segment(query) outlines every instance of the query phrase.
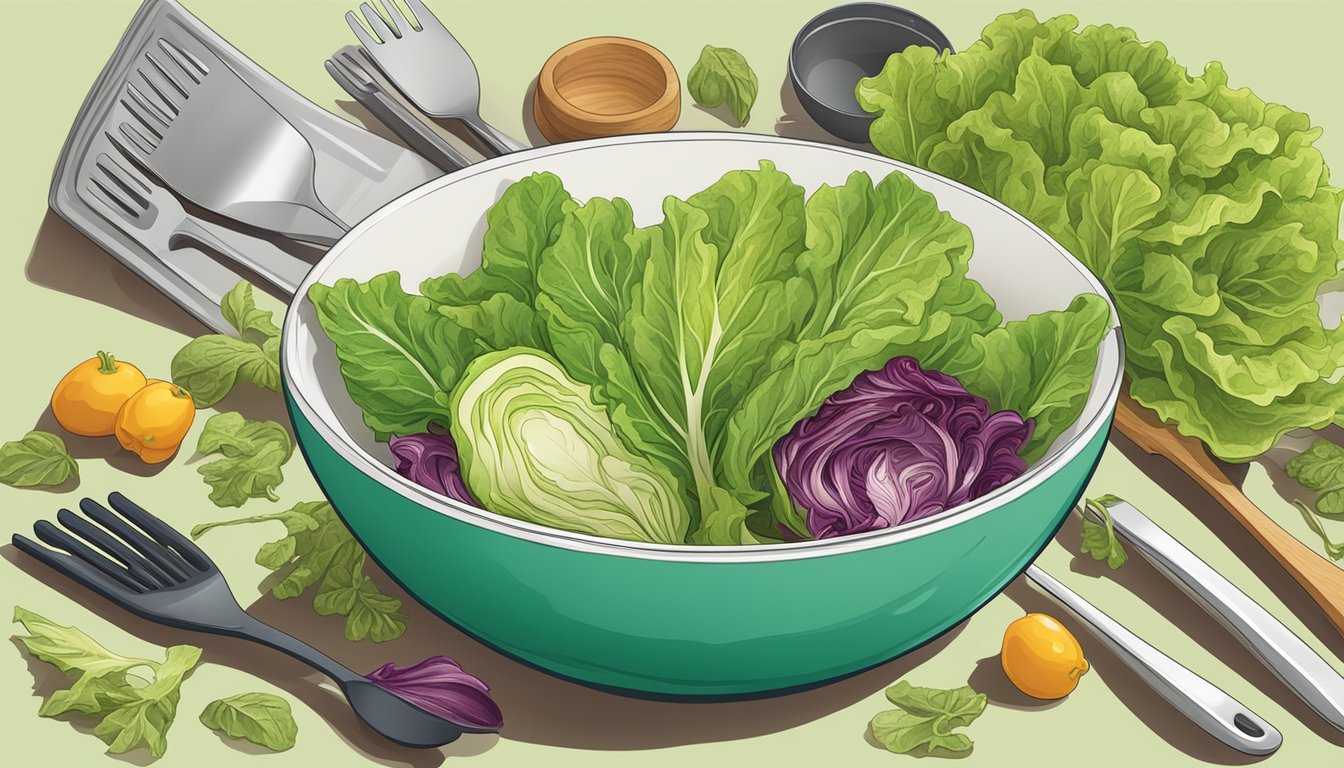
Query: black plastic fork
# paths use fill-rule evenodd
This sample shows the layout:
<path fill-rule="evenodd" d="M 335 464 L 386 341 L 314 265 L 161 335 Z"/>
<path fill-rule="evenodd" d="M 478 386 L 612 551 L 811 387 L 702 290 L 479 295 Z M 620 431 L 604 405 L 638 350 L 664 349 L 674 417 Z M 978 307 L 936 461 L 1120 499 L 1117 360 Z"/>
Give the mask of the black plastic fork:
<path fill-rule="evenodd" d="M 238 604 L 216 564 L 189 539 L 118 492 L 111 493 L 107 499 L 114 512 L 86 497 L 78 504 L 89 520 L 63 508 L 56 514 L 59 527 L 43 519 L 33 524 L 34 535 L 53 550 L 17 533 L 11 538 L 15 547 L 130 612 L 154 623 L 254 641 L 281 651 L 324 673 L 338 684 L 356 714 L 375 731 L 400 744 L 422 748 L 437 747 L 454 741 L 463 733 L 482 733 L 491 731 L 453 723 L 429 713 L 382 688 L 314 648 L 250 616 Z"/>

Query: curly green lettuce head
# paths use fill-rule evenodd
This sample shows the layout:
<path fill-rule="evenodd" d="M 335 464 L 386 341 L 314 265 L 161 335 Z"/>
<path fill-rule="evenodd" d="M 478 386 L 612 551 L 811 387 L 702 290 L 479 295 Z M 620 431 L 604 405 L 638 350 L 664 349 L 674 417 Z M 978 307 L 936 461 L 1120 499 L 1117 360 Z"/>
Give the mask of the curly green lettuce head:
<path fill-rule="evenodd" d="M 451 397 L 452 427 L 468 488 L 483 507 L 498 513 L 550 527 L 611 538 L 660 543 L 683 543 L 691 517 L 669 471 L 629 451 L 618 437 L 606 409 L 593 404 L 589 387 L 572 380 L 550 355 L 528 348 L 512 348 L 478 357 L 470 365 Z"/>
<path fill-rule="evenodd" d="M 1263 101 L 1246 89 L 1230 89 L 1222 66 L 1213 62 L 1197 77 L 1176 62 L 1162 44 L 1139 41 L 1132 30 L 1110 26 L 1079 27 L 1072 15 L 1039 21 L 1028 10 L 998 17 L 966 51 L 948 56 L 918 46 L 890 58 L 880 75 L 860 81 L 856 96 L 865 109 L 878 115 L 871 129 L 871 142 L 884 154 L 949 176 L 992 195 L 1032 219 L 1095 272 L 1108 287 L 1120 312 L 1128 349 L 1127 369 L 1133 397 L 1226 460 L 1244 461 L 1265 451 L 1291 428 L 1327 426 L 1344 408 L 1344 388 L 1336 380 L 1344 365 L 1344 331 L 1320 318 L 1319 293 L 1340 275 L 1339 219 L 1342 201 L 1313 142 L 1321 135 L 1306 115 Z"/>

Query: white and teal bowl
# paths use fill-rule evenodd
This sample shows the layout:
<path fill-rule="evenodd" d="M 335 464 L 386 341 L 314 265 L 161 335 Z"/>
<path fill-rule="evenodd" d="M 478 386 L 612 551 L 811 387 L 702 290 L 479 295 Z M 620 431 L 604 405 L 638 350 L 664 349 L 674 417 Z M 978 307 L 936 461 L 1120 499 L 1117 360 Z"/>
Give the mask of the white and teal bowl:
<path fill-rule="evenodd" d="M 327 497 L 379 565 L 425 606 L 484 643 L 531 665 L 583 683 L 646 694 L 703 697 L 751 696 L 818 684 L 888 661 L 938 636 L 974 612 L 1020 574 L 1051 538 L 1082 493 L 1104 449 L 1121 380 L 1123 353 L 1118 327 L 1104 339 L 1087 405 L 1080 417 L 1023 476 L 972 503 L 898 528 L 833 539 L 771 546 L 701 547 L 632 543 L 549 529 L 441 497 L 397 475 L 388 447 L 375 441 L 345 389 L 333 349 L 304 296 L 310 284 L 400 271 L 405 289 L 414 291 L 422 279 L 478 266 L 487 210 L 511 183 L 536 171 L 554 171 L 576 198 L 622 196 L 631 202 L 639 226 L 657 222 L 664 195 L 686 196 L 708 186 L 730 169 L 753 169 L 766 158 L 810 192 L 822 183 L 841 184 L 856 169 L 877 178 L 903 171 L 972 231 L 976 245 L 969 272 L 987 288 L 1008 320 L 1064 307 L 1080 292 L 1106 293 L 1097 279 L 1042 231 L 1000 203 L 955 182 L 870 153 L 781 138 L 739 134 L 681 133 L 611 138 L 528 150 L 470 166 L 404 195 L 353 228 L 308 275 L 284 323 L 282 361 L 285 395 L 303 454 Z"/>

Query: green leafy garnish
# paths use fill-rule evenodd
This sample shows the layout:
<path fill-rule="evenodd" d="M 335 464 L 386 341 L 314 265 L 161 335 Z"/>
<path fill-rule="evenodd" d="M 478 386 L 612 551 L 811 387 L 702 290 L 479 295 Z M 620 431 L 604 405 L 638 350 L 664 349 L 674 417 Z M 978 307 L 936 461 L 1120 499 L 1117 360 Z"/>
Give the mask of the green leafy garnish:
<path fill-rule="evenodd" d="M 958 757 L 972 750 L 973 743 L 969 737 L 953 730 L 968 726 L 984 712 L 988 696 L 967 686 L 947 690 L 919 687 L 900 681 L 886 690 L 886 697 L 900 709 L 883 711 L 871 720 L 872 735 L 891 752 L 924 756 L 945 752 Z"/>
<path fill-rule="evenodd" d="M 346 615 L 345 637 L 352 642 L 368 638 L 376 642 L 392 640 L 404 633 L 406 616 L 400 609 L 400 600 L 381 593 L 364 573 L 366 554 L 327 502 L 304 502 L 282 512 L 198 525 L 190 533 L 196 539 L 215 527 L 271 521 L 281 521 L 286 529 L 286 537 L 262 545 L 255 559 L 258 564 L 275 572 L 278 578 L 271 590 L 276 599 L 293 599 L 315 585 L 314 608 L 320 615 Z"/>
<path fill-rule="evenodd" d="M 168 648 L 164 662 L 118 655 L 109 651 L 78 629 L 57 625 L 36 614 L 16 606 L 13 621 L 21 622 L 30 635 L 17 637 L 33 656 L 54 666 L 75 679 L 72 687 L 53 692 L 42 704 L 38 714 L 48 718 L 73 711 L 99 719 L 93 733 L 106 743 L 111 754 L 124 753 L 144 743 L 154 758 L 162 757 L 167 749 L 167 731 L 174 721 L 182 682 L 199 660 L 201 649 L 193 646 L 179 645 Z M 150 680 L 132 673 L 142 669 L 150 671 Z"/>
<path fill-rule="evenodd" d="M 1321 515 L 1331 517 L 1344 517 L 1344 448 L 1328 440 L 1318 438 L 1307 450 L 1286 462 L 1285 470 L 1289 476 L 1306 488 L 1319 494 L 1315 503 L 1315 509 Z"/>
<path fill-rule="evenodd" d="M 1337 561 L 1344 558 L 1344 542 L 1336 543 L 1331 539 L 1319 520 L 1313 512 L 1299 501 L 1293 501 L 1294 505 L 1298 508 L 1307 524 L 1317 536 L 1321 537 L 1326 554 L 1332 559 Z"/>
<path fill-rule="evenodd" d="M 686 87 L 697 104 L 708 109 L 727 103 L 739 125 L 745 125 L 749 120 L 750 112 L 758 93 L 758 79 L 740 52 L 733 49 L 706 45 L 688 76 Z"/>
<path fill-rule="evenodd" d="M 1094 499 L 1085 500 L 1086 507 L 1101 518 L 1101 522 L 1092 521 L 1086 514 L 1082 515 L 1082 539 L 1080 551 L 1099 561 L 1104 560 L 1110 569 L 1117 570 L 1127 562 L 1127 553 L 1116 534 L 1106 504 L 1112 501 L 1119 501 L 1117 497 L 1107 495 Z"/>
<path fill-rule="evenodd" d="M 293 444 L 285 427 L 274 421 L 251 421 L 234 411 L 213 416 L 206 422 L 196 450 L 203 454 L 221 453 L 224 457 L 199 467 L 198 471 L 212 490 L 209 497 L 216 505 L 238 507 L 251 498 L 266 498 L 272 501 L 279 501 L 273 490 L 284 481 L 281 467 L 293 453 Z"/>
<path fill-rule="evenodd" d="M 176 354 L 171 363 L 172 381 L 191 393 L 198 408 L 214 406 L 230 392 L 238 380 L 248 381 L 261 388 L 278 392 L 280 388 L 279 329 L 274 323 L 272 312 L 256 308 L 251 284 L 240 280 L 221 300 L 221 310 L 225 318 L 238 331 L 236 336 L 213 334 L 193 339 Z"/>
<path fill-rule="evenodd" d="M 14 487 L 51 486 L 61 484 L 73 476 L 78 477 L 78 465 L 70 455 L 63 440 L 54 434 L 35 430 L 28 432 L 21 440 L 8 442 L 0 447 L 0 483 Z"/>
<path fill-rule="evenodd" d="M 278 752 L 294 747 L 298 728 L 288 702 L 272 694 L 259 692 L 250 692 L 211 701 L 201 713 L 200 720 L 206 727 L 222 731 L 229 736 L 243 739 Z"/>

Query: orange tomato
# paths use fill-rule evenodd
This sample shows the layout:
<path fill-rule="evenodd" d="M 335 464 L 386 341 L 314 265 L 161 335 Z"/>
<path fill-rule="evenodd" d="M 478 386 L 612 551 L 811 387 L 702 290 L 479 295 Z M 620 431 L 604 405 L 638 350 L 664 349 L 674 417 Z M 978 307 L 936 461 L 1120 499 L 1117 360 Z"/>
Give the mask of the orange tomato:
<path fill-rule="evenodd" d="M 122 447 L 137 454 L 144 463 L 153 464 L 165 461 L 174 454 L 189 430 L 195 415 L 195 404 L 190 394 L 184 389 L 170 382 L 150 380 L 148 384 L 138 391 L 127 400 L 116 416 L 115 434 Z"/>
<path fill-rule="evenodd" d="M 1082 675 L 1088 671 L 1089 665 L 1076 638 L 1054 618 L 1045 614 L 1031 613 L 1011 623 L 1006 630 L 1000 655 L 1003 669 L 1013 684 L 1024 693 L 1035 698 L 1051 700 L 1063 698 L 1075 689 Z"/>
<path fill-rule="evenodd" d="M 51 399 L 52 414 L 63 428 L 72 433 L 84 436 L 101 436 L 113 434 L 118 411 L 134 393 L 145 386 L 147 380 L 141 371 L 132 364 L 116 360 L 108 353 L 99 351 L 97 356 L 81 363 L 66 374 L 56 386 Z"/>

